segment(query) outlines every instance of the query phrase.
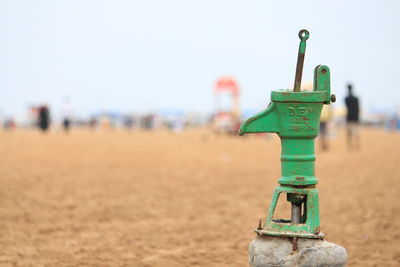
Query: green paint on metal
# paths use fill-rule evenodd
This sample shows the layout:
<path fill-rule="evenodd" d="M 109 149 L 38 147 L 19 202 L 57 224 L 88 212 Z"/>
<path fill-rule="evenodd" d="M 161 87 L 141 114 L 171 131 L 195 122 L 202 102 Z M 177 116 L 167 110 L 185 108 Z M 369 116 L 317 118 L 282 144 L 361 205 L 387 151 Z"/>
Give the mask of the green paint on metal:
<path fill-rule="evenodd" d="M 277 133 L 281 139 L 281 176 L 278 181 L 280 185 L 275 190 L 269 210 L 267 218 L 263 227 L 255 231 L 259 234 L 268 235 L 313 238 L 324 238 L 320 232 L 320 225 L 318 191 L 314 186 L 319 182 L 315 176 L 315 165 L 314 142 L 319 132 L 320 113 L 324 104 L 330 104 L 332 99 L 330 87 L 330 72 L 328 67 L 323 65 L 316 66 L 314 70 L 314 85 L 312 91 L 296 91 L 296 84 L 301 85 L 301 73 L 298 81 L 299 71 L 302 72 L 303 62 L 298 61 L 298 67 L 296 71 L 296 81 L 294 90 L 281 90 L 271 92 L 271 104 L 263 111 L 245 121 L 241 126 L 239 133 L 241 135 L 249 133 Z M 287 200 L 296 205 L 302 205 L 302 211 L 300 223 L 294 223 L 290 220 L 273 220 L 273 216 L 280 194 L 287 194 Z M 309 36 L 308 31 L 303 30 L 298 34 L 301 40 L 299 50 L 299 57 L 303 56 L 300 61 L 304 60 L 305 42 Z"/>
<path fill-rule="evenodd" d="M 284 236 L 316 238 L 322 238 L 325 236 L 320 231 L 318 189 L 314 188 L 300 188 L 285 186 L 277 186 L 275 189 L 268 215 L 263 228 L 260 230 L 256 230 L 257 233 L 265 235 Z M 293 194 L 297 194 L 305 197 L 306 201 L 305 209 L 307 210 L 307 214 L 302 219 L 301 224 L 293 224 L 289 221 L 281 220 L 273 220 L 273 215 L 279 198 L 282 193 Z"/>

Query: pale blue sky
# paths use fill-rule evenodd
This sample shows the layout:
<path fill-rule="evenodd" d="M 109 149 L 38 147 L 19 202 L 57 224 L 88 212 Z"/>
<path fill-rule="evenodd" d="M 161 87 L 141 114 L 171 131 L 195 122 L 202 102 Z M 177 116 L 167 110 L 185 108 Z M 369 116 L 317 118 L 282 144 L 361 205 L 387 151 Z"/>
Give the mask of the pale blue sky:
<path fill-rule="evenodd" d="M 360 96 L 365 107 L 394 109 L 400 105 L 400 67 L 400 1 L 264 1 L 203 0 L 199 1 L 181 0 L 149 0 L 143 1 L 113 0 L 106 1 L 90 0 L 36 0 L 2 0 L 0 6 L 0 112 L 8 114 L 25 112 L 27 105 L 46 101 L 56 114 L 64 96 L 70 96 L 76 112 L 83 114 L 104 109 L 127 111 L 150 110 L 173 107 L 195 111 L 211 111 L 213 107 L 212 88 L 215 81 L 221 75 L 234 75 L 242 88 L 241 107 L 247 109 L 259 109 L 268 104 L 270 91 L 292 86 L 299 40 L 297 36 L 298 30 L 305 28 L 310 31 L 304 68 L 303 81 L 311 81 L 314 65 L 325 64 L 331 68 L 332 90 L 338 97 L 338 105 L 342 105 L 346 83 L 350 81 L 354 83 L 356 94 Z"/>

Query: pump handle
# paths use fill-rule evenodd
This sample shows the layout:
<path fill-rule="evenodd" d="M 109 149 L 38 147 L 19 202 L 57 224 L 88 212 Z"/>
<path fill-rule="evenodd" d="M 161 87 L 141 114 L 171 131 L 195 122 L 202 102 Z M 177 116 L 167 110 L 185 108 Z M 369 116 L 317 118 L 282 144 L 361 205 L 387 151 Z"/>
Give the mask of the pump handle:
<path fill-rule="evenodd" d="M 294 92 L 299 92 L 301 87 L 302 74 L 306 47 L 306 41 L 309 37 L 309 32 L 305 29 L 303 29 L 299 31 L 298 35 L 301 41 L 300 42 L 298 54 L 296 69 L 295 79 L 294 88 Z"/>

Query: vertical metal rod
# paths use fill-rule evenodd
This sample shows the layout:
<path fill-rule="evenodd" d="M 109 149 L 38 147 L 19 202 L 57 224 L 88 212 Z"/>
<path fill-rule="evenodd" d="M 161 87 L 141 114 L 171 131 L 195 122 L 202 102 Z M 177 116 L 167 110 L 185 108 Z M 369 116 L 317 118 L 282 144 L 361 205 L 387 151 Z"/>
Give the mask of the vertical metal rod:
<path fill-rule="evenodd" d="M 299 48 L 297 61 L 295 78 L 294 87 L 294 92 L 299 92 L 301 87 L 302 74 L 306 47 L 306 41 L 309 37 L 309 33 L 307 30 L 303 29 L 304 30 L 300 30 L 298 35 L 301 41 L 300 42 Z"/>
<path fill-rule="evenodd" d="M 301 203 L 296 203 L 292 202 L 291 209 L 291 223 L 299 224 L 301 220 Z"/>
<path fill-rule="evenodd" d="M 302 203 L 300 203 L 292 202 L 291 209 L 291 223 L 298 224 L 300 223 L 301 219 L 301 217 Z M 297 250 L 297 246 L 298 238 L 296 237 L 294 237 L 292 241 L 292 250 L 295 251 Z"/>

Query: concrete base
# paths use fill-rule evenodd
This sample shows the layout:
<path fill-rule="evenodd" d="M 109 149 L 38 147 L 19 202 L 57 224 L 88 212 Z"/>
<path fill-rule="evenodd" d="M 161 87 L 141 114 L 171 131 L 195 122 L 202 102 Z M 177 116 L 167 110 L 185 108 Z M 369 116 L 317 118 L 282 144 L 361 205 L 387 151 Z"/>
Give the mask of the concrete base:
<path fill-rule="evenodd" d="M 298 247 L 296 251 L 293 251 L 292 243 L 289 238 L 269 236 L 256 236 L 258 237 L 249 244 L 249 262 L 251 267 L 323 267 L 345 267 L 347 259 L 347 251 L 342 247 L 324 240 L 299 238 L 298 241 Z"/>

